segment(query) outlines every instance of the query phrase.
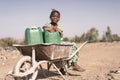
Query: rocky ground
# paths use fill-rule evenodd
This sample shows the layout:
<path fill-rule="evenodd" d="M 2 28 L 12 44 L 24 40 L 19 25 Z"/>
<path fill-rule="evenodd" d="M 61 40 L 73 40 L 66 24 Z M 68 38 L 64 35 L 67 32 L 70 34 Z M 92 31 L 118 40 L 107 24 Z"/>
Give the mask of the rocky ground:
<path fill-rule="evenodd" d="M 111 43 L 89 43 L 79 51 L 80 58 L 79 59 L 78 64 L 83 68 L 87 70 L 84 72 L 77 72 L 72 70 L 72 68 L 70 68 L 69 67 L 68 72 L 72 74 L 68 76 L 64 76 L 69 80 L 120 80 L 120 48 L 120 42 L 115 42 Z M 10 70 L 12 70 L 12 69 L 18 60 L 22 57 L 18 51 L 14 50 L 1 50 L 0 53 L 0 80 L 4 80 L 5 77 Z M 51 71 L 44 70 L 47 76 L 46 77 L 44 76 L 43 75 L 40 70 L 38 75 L 37 80 L 62 80 L 61 76 L 58 73 L 57 75 L 54 68 L 52 68 Z M 82 44 L 78 44 L 79 47 Z M 11 80 L 10 78 L 7 80 Z"/>

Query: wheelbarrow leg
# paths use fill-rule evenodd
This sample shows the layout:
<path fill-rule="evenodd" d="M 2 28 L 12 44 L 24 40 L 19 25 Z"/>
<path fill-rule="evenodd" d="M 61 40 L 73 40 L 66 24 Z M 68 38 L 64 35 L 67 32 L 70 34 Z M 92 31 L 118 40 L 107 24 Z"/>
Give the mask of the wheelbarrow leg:
<path fill-rule="evenodd" d="M 63 79 L 64 80 L 68 80 L 66 79 L 65 78 L 61 72 L 59 70 L 54 63 L 52 64 L 55 69 L 56 69 Z"/>
<path fill-rule="evenodd" d="M 42 72 L 44 77 L 48 77 L 47 76 L 44 71 L 42 65 L 40 64 L 39 66 Z"/>
<path fill-rule="evenodd" d="M 62 61 L 63 65 L 62 63 L 64 70 L 65 68 L 66 75 L 69 76 L 68 71 L 67 73 L 67 68 L 64 60 Z"/>
<path fill-rule="evenodd" d="M 36 48 L 32 47 L 32 65 L 33 67 L 36 63 L 35 57 L 36 59 L 35 49 Z"/>
<path fill-rule="evenodd" d="M 47 65 L 47 69 L 50 70 L 50 68 L 52 64 L 53 63 L 48 62 Z"/>

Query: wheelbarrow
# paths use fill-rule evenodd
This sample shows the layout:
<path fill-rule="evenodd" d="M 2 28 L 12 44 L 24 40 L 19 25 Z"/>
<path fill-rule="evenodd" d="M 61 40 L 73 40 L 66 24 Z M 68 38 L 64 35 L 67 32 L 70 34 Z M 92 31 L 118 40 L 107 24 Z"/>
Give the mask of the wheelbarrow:
<path fill-rule="evenodd" d="M 42 44 L 30 45 L 12 45 L 14 46 L 20 51 L 23 56 L 17 63 L 13 69 L 10 74 L 7 75 L 11 75 L 16 78 L 14 79 L 16 80 L 20 80 L 21 78 L 25 78 L 22 80 L 36 80 L 36 79 L 38 72 L 39 67 L 40 67 L 42 71 L 42 66 L 40 66 L 44 63 L 48 63 L 46 64 L 50 63 L 56 70 L 61 76 L 64 79 L 62 80 L 67 80 L 59 70 L 55 64 L 54 63 L 58 61 L 60 61 L 64 62 L 71 59 L 87 42 L 88 41 L 84 42 L 74 53 L 71 54 L 73 55 L 70 55 L 72 51 L 71 52 L 72 48 L 71 50 L 72 46 L 72 44 L 56 44 L 46 43 Z M 64 68 L 66 68 L 65 64 L 64 66 L 63 64 Z M 48 65 L 49 67 L 50 69 L 50 65 Z"/>

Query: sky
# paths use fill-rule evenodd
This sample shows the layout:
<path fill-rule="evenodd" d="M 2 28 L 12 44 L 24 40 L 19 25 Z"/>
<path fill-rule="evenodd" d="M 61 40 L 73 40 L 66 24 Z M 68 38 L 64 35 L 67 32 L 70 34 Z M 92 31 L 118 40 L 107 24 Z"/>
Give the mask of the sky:
<path fill-rule="evenodd" d="M 23 39 L 24 37 L 25 29 L 33 26 L 40 27 L 44 26 L 45 24 L 50 22 L 49 16 L 52 9 L 54 9 L 58 10 L 61 14 L 61 18 L 59 22 L 59 25 L 61 25 L 64 32 L 64 37 L 72 37 L 76 35 L 80 36 L 83 33 L 88 31 L 92 28 L 94 27 L 95 28 L 99 31 L 99 35 L 103 35 L 107 29 L 107 26 L 110 26 L 111 29 L 113 34 L 118 34 L 120 37 L 120 0 L 0 0 L 0 38 L 10 37 L 19 39 Z"/>

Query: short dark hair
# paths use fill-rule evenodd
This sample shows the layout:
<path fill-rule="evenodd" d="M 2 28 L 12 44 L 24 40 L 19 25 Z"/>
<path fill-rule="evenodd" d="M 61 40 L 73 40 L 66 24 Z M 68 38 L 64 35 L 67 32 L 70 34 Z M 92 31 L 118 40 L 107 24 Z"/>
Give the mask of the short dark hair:
<path fill-rule="evenodd" d="M 58 10 L 52 9 L 52 11 L 50 15 L 50 19 L 54 13 L 58 13 L 60 18 L 60 12 Z"/>

